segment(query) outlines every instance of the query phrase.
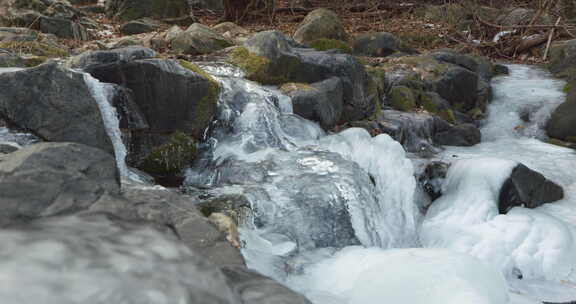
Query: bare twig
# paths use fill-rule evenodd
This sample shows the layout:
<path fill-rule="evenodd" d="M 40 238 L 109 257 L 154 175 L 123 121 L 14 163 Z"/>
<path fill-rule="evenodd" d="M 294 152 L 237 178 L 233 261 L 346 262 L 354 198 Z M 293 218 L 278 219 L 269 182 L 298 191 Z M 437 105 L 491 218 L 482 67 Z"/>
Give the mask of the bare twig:
<path fill-rule="evenodd" d="M 548 39 L 543 57 L 543 58 L 541 59 L 546 60 L 552 40 L 554 33 L 555 29 L 554 28 L 550 30 L 550 35 L 549 33 Z M 562 17 L 558 17 L 558 18 L 555 24 L 558 25 Z"/>

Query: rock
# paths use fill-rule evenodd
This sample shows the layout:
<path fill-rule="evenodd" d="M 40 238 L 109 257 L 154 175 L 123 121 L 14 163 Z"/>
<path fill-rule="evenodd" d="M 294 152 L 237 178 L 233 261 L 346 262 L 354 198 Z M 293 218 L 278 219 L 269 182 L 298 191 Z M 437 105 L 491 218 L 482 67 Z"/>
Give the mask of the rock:
<path fill-rule="evenodd" d="M 576 72 L 576 39 L 572 39 L 574 40 L 570 40 L 554 43 L 552 45 L 550 51 L 550 61 L 548 65 L 549 70 L 558 76 L 570 77 L 572 75 Z"/>
<path fill-rule="evenodd" d="M 342 84 L 339 78 L 333 77 L 326 80 L 309 85 L 290 83 L 283 85 L 280 90 L 292 98 L 293 108 L 294 113 L 299 115 L 307 119 L 318 122 L 325 130 L 329 130 L 336 126 L 340 119 L 342 113 L 343 101 L 343 89 Z"/>
<path fill-rule="evenodd" d="M 540 173 L 530 169 L 523 164 L 519 164 L 513 169 L 509 178 L 505 181 L 500 190 L 498 206 L 500 213 L 504 214 L 513 207 L 520 206 L 528 208 L 535 208 L 547 203 L 553 202 L 564 198 L 564 192 L 562 187 L 547 179 Z"/>
<path fill-rule="evenodd" d="M 431 81 L 430 84 L 433 90 L 446 100 L 458 111 L 468 111 L 478 107 L 478 75 L 466 69 L 458 67 L 449 67 L 439 78 Z"/>
<path fill-rule="evenodd" d="M 139 19 L 144 17 L 159 18 L 175 18 L 189 15 L 189 9 L 187 0 L 106 0 L 106 11 L 108 16 L 124 21 Z"/>
<path fill-rule="evenodd" d="M 481 132 L 475 125 L 471 124 L 461 124 L 443 131 L 437 132 L 434 136 L 434 141 L 436 144 L 450 146 L 472 146 L 480 143 L 481 139 Z"/>
<path fill-rule="evenodd" d="M 222 270 L 231 289 L 235 291 L 240 297 L 244 303 L 257 304 L 312 304 L 305 297 L 297 293 L 269 278 L 261 275 L 254 271 L 249 270 L 243 267 L 223 267 Z"/>
<path fill-rule="evenodd" d="M 323 38 L 339 40 L 344 41 L 348 41 L 348 36 L 337 14 L 330 10 L 322 8 L 319 8 L 309 13 L 299 26 L 294 35 L 294 40 L 303 44 L 307 44 L 315 40 Z"/>
<path fill-rule="evenodd" d="M 576 142 L 576 80 L 570 80 L 567 85 L 568 90 L 566 100 L 555 109 L 546 124 L 546 131 L 549 136 L 556 139 L 569 142 Z"/>
<path fill-rule="evenodd" d="M 123 48 L 141 46 L 139 47 L 144 47 L 144 41 L 140 37 L 134 36 L 124 36 L 126 37 L 121 37 L 114 39 L 111 40 L 105 45 L 106 49 L 112 49 Z"/>
<path fill-rule="evenodd" d="M 368 89 L 370 82 L 364 67 L 353 56 L 331 52 L 323 52 L 305 48 L 300 48 L 296 42 L 275 31 L 259 32 L 246 41 L 243 47 L 232 50 L 229 55 L 228 60 L 241 68 L 246 72 L 247 78 L 265 84 L 281 84 L 289 82 L 312 83 L 324 80 L 331 77 L 337 77 L 342 81 L 344 100 L 343 114 L 340 122 L 359 120 L 372 114 L 375 108 L 375 100 L 369 97 Z"/>
<path fill-rule="evenodd" d="M 418 52 L 408 46 L 403 42 L 390 33 L 384 32 L 379 32 L 377 33 L 372 33 L 361 35 L 354 40 L 354 45 L 353 47 L 355 55 L 378 57 L 385 57 L 398 52 L 413 54 Z"/>
<path fill-rule="evenodd" d="M 73 5 L 85 5 L 96 4 L 100 1 L 96 0 L 67 0 Z"/>
<path fill-rule="evenodd" d="M 1 271 L 18 282 L 24 282 L 38 293 L 28 293 L 25 299 L 38 303 L 64 303 L 72 299 L 84 298 L 86 303 L 118 303 L 119 299 L 127 303 L 132 303 L 231 304 L 242 304 L 241 297 L 233 292 L 219 267 L 211 263 L 201 254 L 179 243 L 173 232 L 165 227 L 142 221 L 127 221 L 110 214 L 88 213 L 78 215 L 54 217 L 34 221 L 26 225 L 13 226 L 0 233 L 0 240 L 5 246 L 0 250 L 5 262 L 0 266 Z M 1 286 L 0 291 L 7 302 L 16 303 L 22 298 L 22 290 Z M 28 267 L 34 269 L 34 279 L 23 269 Z M 34 251 L 34 258 L 23 258 Z M 53 254 L 55 249 L 60 254 Z"/>
<path fill-rule="evenodd" d="M 158 59 L 142 59 L 144 60 L 120 61 L 110 63 L 89 65 L 85 70 L 101 81 L 120 85 L 131 90 L 135 103 L 141 111 L 149 126 L 147 130 L 134 133 L 130 137 L 130 150 L 127 160 L 129 165 L 139 168 L 148 173 L 156 173 L 158 178 L 168 178 L 169 185 L 181 179 L 180 170 L 185 164 L 185 158 L 170 154 L 162 154 L 162 151 L 172 151 L 172 147 L 191 152 L 189 143 L 193 138 L 178 142 L 185 145 L 174 146 L 173 138 L 177 132 L 183 132 L 185 136 L 200 139 L 215 113 L 219 90 L 219 84 L 212 78 L 195 65 L 185 61 L 181 61 Z M 162 155 L 161 163 L 169 165 L 163 167 L 170 175 L 162 175 L 156 166 L 146 167 L 147 159 L 158 159 L 157 155 Z M 172 175 L 179 175 L 178 179 Z M 158 164 L 156 160 L 152 163 Z"/>
<path fill-rule="evenodd" d="M 160 25 L 153 20 L 148 18 L 141 18 L 143 19 L 129 21 L 120 26 L 120 32 L 124 35 L 132 35 L 150 32 L 154 31 L 160 28 Z"/>
<path fill-rule="evenodd" d="M 390 88 L 389 97 L 389 101 L 391 106 L 395 109 L 401 111 L 413 111 L 416 107 L 416 97 L 413 93 L 411 89 L 405 86 L 394 86 Z"/>
<path fill-rule="evenodd" d="M 232 43 L 216 32 L 213 31 L 208 27 L 198 23 L 194 23 L 185 31 L 177 35 L 171 42 L 171 46 L 174 51 L 185 54 L 190 54 L 194 55 L 201 54 L 208 54 L 233 45 Z"/>
<path fill-rule="evenodd" d="M 487 59 L 480 57 L 462 54 L 461 54 L 454 50 L 450 49 L 443 49 L 441 50 L 435 51 L 430 54 L 433 58 L 439 61 L 453 64 L 457 65 L 477 74 L 481 78 L 486 81 L 490 81 L 495 73 L 493 64 Z"/>
<path fill-rule="evenodd" d="M 106 132 L 98 105 L 87 84 L 83 74 L 67 69 L 55 63 L 50 63 L 33 68 L 11 73 L 0 74 L 0 117 L 15 125 L 18 129 L 28 130 L 43 139 L 49 141 L 64 141 L 81 143 L 113 153 L 112 145 Z"/>
<path fill-rule="evenodd" d="M 11 52 L 0 49 L 0 67 L 24 67 L 25 63 L 23 59 L 15 54 L 11 53 Z"/>
<path fill-rule="evenodd" d="M 89 33 L 84 26 L 78 23 L 65 18 L 49 17 L 45 16 L 41 16 L 38 21 L 39 25 L 39 30 L 44 33 L 53 34 L 60 38 L 69 39 L 82 40 L 86 41 L 92 39 Z"/>
<path fill-rule="evenodd" d="M 214 31 L 223 35 L 226 33 L 230 33 L 232 35 L 245 35 L 249 34 L 249 31 L 242 27 L 235 24 L 236 23 L 230 22 L 224 22 L 216 25 L 212 28 L 213 30 Z"/>
<path fill-rule="evenodd" d="M 440 161 L 432 161 L 426 165 L 424 170 L 418 177 L 418 181 L 425 191 L 433 201 L 442 195 L 442 183 L 446 176 L 448 170 L 451 164 Z"/>
<path fill-rule="evenodd" d="M 496 24 L 507 26 L 518 25 L 526 25 L 531 22 L 535 15 L 540 13 L 533 9 L 517 7 L 517 8 L 508 9 L 503 11 L 496 19 Z M 555 20 L 548 14 L 544 13 L 538 17 L 535 24 L 553 24 Z"/>
<path fill-rule="evenodd" d="M 151 49 L 139 46 L 134 46 L 132 47 L 121 48 L 117 49 L 104 51 L 95 51 L 87 52 L 69 59 L 67 65 L 72 68 L 90 70 L 99 66 L 109 64 L 116 64 L 127 61 L 133 61 L 135 60 L 152 58 L 156 57 L 156 52 Z"/>
<path fill-rule="evenodd" d="M 166 31 L 165 36 L 165 40 L 169 43 L 170 43 L 183 32 L 185 32 L 177 25 L 175 25 Z"/>
<path fill-rule="evenodd" d="M 120 192 L 119 177 L 113 156 L 99 149 L 75 143 L 40 143 L 25 147 L 8 155 L 6 159 L 0 163 L 0 191 L 2 195 L 1 205 L 0 226 L 15 222 L 23 221 L 36 218 L 72 212 L 86 209 L 106 193 L 114 194 Z"/>
<path fill-rule="evenodd" d="M 120 196 L 106 196 L 91 206 L 90 211 L 111 213 L 125 220 L 144 220 L 171 227 L 176 233 L 181 242 L 216 265 L 244 265 L 244 260 L 239 250 L 226 241 L 225 235 L 221 232 L 203 215 L 195 208 L 195 202 L 188 197 L 166 190 L 139 189 L 127 187 Z"/>
<path fill-rule="evenodd" d="M 351 54 L 352 52 L 352 48 L 345 42 L 338 40 L 333 39 L 321 38 L 308 43 L 308 46 L 315 49 L 319 51 L 327 51 L 334 50 L 338 51 L 342 53 Z"/>

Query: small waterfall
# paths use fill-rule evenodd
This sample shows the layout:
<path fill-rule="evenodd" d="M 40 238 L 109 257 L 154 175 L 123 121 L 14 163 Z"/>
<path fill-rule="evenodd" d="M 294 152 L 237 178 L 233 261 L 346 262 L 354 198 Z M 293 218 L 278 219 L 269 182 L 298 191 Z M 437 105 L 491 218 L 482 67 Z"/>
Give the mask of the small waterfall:
<path fill-rule="evenodd" d="M 189 170 L 185 184 L 193 186 L 221 188 L 224 192 L 244 195 L 251 202 L 255 222 L 242 228 L 241 237 L 246 245 L 243 252 L 249 266 L 277 279 L 285 280 L 292 274 L 302 270 L 305 265 L 340 248 L 352 245 L 378 246 L 384 248 L 417 246 L 417 227 L 420 216 L 414 200 L 415 181 L 412 165 L 401 146 L 386 134 L 372 138 L 364 129 L 350 129 L 340 134 L 327 136 L 318 125 L 293 114 L 290 98 L 271 88 L 266 88 L 241 78 L 233 71 L 221 67 L 213 68 L 204 66 L 205 70 L 212 72 L 220 81 L 223 87 L 216 121 L 210 131 L 210 146 L 205 158 Z"/>
<path fill-rule="evenodd" d="M 111 84 L 103 83 L 93 77 L 87 73 L 82 73 L 86 84 L 98 105 L 106 131 L 113 146 L 117 166 L 123 181 L 133 181 L 142 182 L 141 178 L 136 174 L 130 170 L 126 164 L 125 159 L 127 155 L 127 150 L 122 140 L 122 135 L 119 126 L 119 120 L 117 111 L 110 102 L 111 99 L 115 93 L 114 86 Z"/>

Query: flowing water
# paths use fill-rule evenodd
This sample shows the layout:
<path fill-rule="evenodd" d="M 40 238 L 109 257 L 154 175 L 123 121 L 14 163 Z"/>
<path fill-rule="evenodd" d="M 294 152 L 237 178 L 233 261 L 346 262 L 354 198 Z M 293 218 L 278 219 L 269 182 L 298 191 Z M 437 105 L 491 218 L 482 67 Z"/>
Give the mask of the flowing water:
<path fill-rule="evenodd" d="M 442 187 L 444 195 L 425 211 L 429 203 L 418 186 L 414 174 L 425 160 L 409 159 L 402 146 L 387 135 L 372 137 L 362 129 L 348 129 L 338 134 L 326 134 L 315 124 L 293 114 L 290 99 L 272 88 L 263 87 L 242 78 L 239 72 L 226 66 L 205 66 L 223 85 L 216 120 L 208 131 L 203 156 L 187 173 L 186 186 L 207 189 L 213 193 L 242 195 L 250 204 L 251 213 L 243 215 L 240 230 L 243 254 L 249 266 L 307 295 L 316 304 L 435 303 L 522 304 L 576 300 L 576 173 L 571 169 L 576 160 L 575 151 L 544 143 L 543 125 L 553 109 L 563 100 L 562 83 L 534 67 L 511 65 L 511 75 L 493 80 L 495 97 L 482 130 L 483 142 L 473 147 L 447 147 L 435 158 L 452 163 Z M 76 218 L 65 221 L 41 223 L 28 234 L 16 229 L 0 233 L 0 238 L 12 245 L 0 253 L 4 258 L 0 265 L 0 283 L 20 278 L 24 286 L 36 286 L 38 299 L 51 299 L 46 303 L 65 303 L 83 297 L 95 303 L 171 303 L 187 297 L 185 289 L 193 283 L 186 280 L 186 251 L 148 232 L 129 230 L 125 245 L 108 238 L 120 231 L 109 224 L 79 225 Z M 564 187 L 565 199 L 534 209 L 515 208 L 505 215 L 497 214 L 497 198 L 499 187 L 519 161 Z M 107 102 L 108 86 L 85 75 L 86 81 L 101 110 L 118 159 L 125 156 L 115 111 Z M 175 262 L 167 266 L 160 257 L 143 270 L 133 257 L 126 256 L 133 243 L 139 248 L 138 256 L 165 257 Z M 92 268 L 95 254 L 97 259 L 129 270 L 122 279 L 113 272 Z M 68 285 L 57 286 L 50 282 L 55 270 L 73 266 Z M 16 289 L 0 288 L 4 299 L 24 297 L 30 294 L 9 292 Z M 146 295 L 131 294 L 130 290 L 162 286 Z M 93 290 L 91 278 L 96 278 L 99 286 L 110 286 L 109 293 Z M 17 138 L 21 135 L 0 129 L 0 139 Z M 103 243 L 102 250 L 94 252 L 90 239 Z M 125 177 L 131 175 L 123 163 L 119 161 L 119 168 Z M 132 265 L 138 265 L 137 275 L 132 276 Z M 115 251 L 107 249 L 107 245 L 123 247 Z M 69 254 L 71 258 L 58 257 L 58 252 Z M 137 246 L 142 242 L 163 246 Z M 62 234 L 71 228 L 74 234 Z"/>
<path fill-rule="evenodd" d="M 447 147 L 436 158 L 453 164 L 442 186 L 445 194 L 431 206 L 425 214 L 421 211 L 427 203 L 421 194 L 414 178 L 415 166 L 426 162 L 422 160 L 410 161 L 399 144 L 386 135 L 371 137 L 362 129 L 349 129 L 338 134 L 326 135 L 312 123 L 293 115 L 287 97 L 270 88 L 263 88 L 221 68 L 216 73 L 224 87 L 218 119 L 212 129 L 208 156 L 188 173 L 187 184 L 243 195 L 250 201 L 253 212 L 251 220 L 242 224 L 243 253 L 249 266 L 277 279 L 304 293 L 317 304 L 338 303 L 354 304 L 384 302 L 432 303 L 438 302 L 495 303 L 538 303 L 542 301 L 567 301 L 576 298 L 576 222 L 575 177 L 570 165 L 576 163 L 576 155 L 573 150 L 547 144 L 543 126 L 555 107 L 564 100 L 563 83 L 535 67 L 512 65 L 510 75 L 495 79 L 493 83 L 495 97 L 482 128 L 483 142 L 473 147 Z M 515 208 L 505 215 L 498 215 L 497 200 L 500 187 L 518 161 L 538 171 L 565 188 L 565 200 L 534 209 Z M 414 288 L 400 288 L 400 283 Z"/>

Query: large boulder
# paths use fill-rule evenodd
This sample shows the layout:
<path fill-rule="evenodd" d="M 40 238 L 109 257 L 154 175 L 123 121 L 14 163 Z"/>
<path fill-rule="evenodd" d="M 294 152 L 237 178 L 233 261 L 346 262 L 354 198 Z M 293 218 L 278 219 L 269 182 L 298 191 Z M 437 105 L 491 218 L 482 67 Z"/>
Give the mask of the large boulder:
<path fill-rule="evenodd" d="M 558 76 L 569 77 L 575 74 L 576 70 L 576 39 L 571 40 L 559 42 L 552 44 L 550 51 L 550 61 L 548 67 L 550 71 Z"/>
<path fill-rule="evenodd" d="M 307 119 L 318 122 L 325 130 L 329 130 L 336 126 L 339 121 L 342 114 L 343 100 L 343 89 L 342 84 L 339 78 L 333 77 L 326 80 L 309 85 L 296 83 L 289 83 L 285 84 L 280 88 L 282 92 L 286 94 L 292 98 L 293 109 L 294 113 L 299 115 Z"/>
<path fill-rule="evenodd" d="M 77 66 L 82 67 L 100 81 L 117 84 L 131 91 L 134 103 L 139 110 L 149 128 L 128 134 L 129 154 L 127 160 L 130 165 L 139 168 L 160 178 L 167 178 L 166 184 L 178 184 L 181 179 L 181 171 L 193 159 L 195 152 L 194 139 L 200 139 L 215 113 L 219 90 L 219 85 L 214 79 L 192 63 L 181 61 L 158 59 L 141 59 L 133 60 L 129 58 L 145 58 L 149 53 L 146 49 L 134 48 L 130 50 L 105 52 L 97 52 L 90 55 L 84 55 L 75 60 Z"/>
<path fill-rule="evenodd" d="M 576 80 L 571 80 L 567 85 L 568 93 L 565 101 L 556 108 L 552 114 L 546 125 L 546 131 L 549 136 L 556 139 L 569 142 L 576 142 Z"/>
<path fill-rule="evenodd" d="M 41 138 L 48 141 L 64 141 L 80 143 L 102 149 L 110 153 L 113 152 L 112 144 L 104 126 L 97 100 L 86 81 L 84 74 L 67 69 L 55 63 L 49 63 L 38 67 L 10 73 L 0 74 L 0 117 L 18 128 L 30 131 Z"/>
<path fill-rule="evenodd" d="M 564 197 L 564 192 L 562 187 L 547 179 L 541 174 L 529 168 L 522 164 L 518 164 L 512 171 L 510 176 L 501 187 L 500 192 L 498 205 L 500 213 L 505 213 L 513 207 L 518 206 L 529 208 L 535 208 L 544 204 L 560 200 Z"/>
<path fill-rule="evenodd" d="M 124 35 L 133 35 L 150 32 L 154 31 L 160 28 L 160 24 L 151 19 L 147 18 L 141 18 L 143 19 L 133 20 L 123 24 L 120 28 L 120 32 Z"/>
<path fill-rule="evenodd" d="M 121 48 L 105 51 L 94 51 L 82 53 L 82 54 L 71 58 L 67 61 L 67 65 L 72 68 L 90 70 L 91 68 L 106 64 L 114 64 L 123 61 L 131 61 L 141 59 L 153 58 L 156 56 L 156 52 L 151 49 L 139 46 L 133 46 L 131 47 Z"/>
<path fill-rule="evenodd" d="M 8 154 L 0 164 L 0 191 L 2 195 L 0 202 L 0 226 L 15 222 L 33 219 L 39 217 L 68 213 L 86 209 L 107 193 L 116 194 L 120 189 L 118 172 L 113 156 L 101 150 L 80 144 L 68 143 L 39 143 L 21 149 L 15 152 Z"/>
<path fill-rule="evenodd" d="M 174 51 L 182 53 L 195 55 L 200 54 L 207 54 L 234 45 L 221 35 L 204 25 L 198 23 L 194 23 L 184 31 L 178 34 L 171 42 L 171 46 Z"/>
<path fill-rule="evenodd" d="M 319 8 L 309 13 L 299 26 L 294 35 L 294 40 L 303 44 L 308 44 L 316 40 L 324 38 L 344 41 L 348 41 L 348 36 L 337 14 L 329 9 Z"/>
<path fill-rule="evenodd" d="M 181 17 L 189 14 L 189 9 L 187 0 L 110 0 L 106 0 L 106 9 L 108 16 L 116 18 L 125 21 L 133 20 L 145 17 L 160 18 L 172 18 Z"/>
<path fill-rule="evenodd" d="M 177 237 L 167 227 L 140 221 L 128 221 L 109 214 L 88 214 L 45 218 L 26 225 L 14 226 L 0 232 L 0 241 L 4 245 L 0 250 L 3 259 L 0 265 L 0 271 L 11 278 L 12 284 L 1 284 L 0 289 L 1 298 L 8 303 L 17 303 L 24 299 L 37 303 L 64 303 L 74 301 L 90 304 L 101 303 L 122 303 L 242 304 L 241 297 L 228 286 L 228 280 L 217 266 L 211 263 L 199 253 L 179 243 Z M 27 288 L 32 288 L 35 292 L 31 293 Z"/>
<path fill-rule="evenodd" d="M 259 32 L 246 41 L 243 47 L 232 50 L 229 55 L 229 61 L 241 67 L 247 73 L 247 78 L 266 84 L 280 84 L 289 82 L 312 83 L 324 80 L 331 77 L 336 77 L 340 79 L 343 87 L 344 103 L 343 114 L 340 122 L 361 119 L 372 114 L 375 108 L 375 100 L 369 97 L 369 79 L 363 65 L 358 62 L 353 56 L 330 52 L 325 52 L 307 48 L 303 48 L 294 41 L 286 37 L 282 33 L 275 31 Z"/>
<path fill-rule="evenodd" d="M 413 54 L 418 52 L 408 46 L 403 42 L 392 34 L 385 32 L 379 32 L 377 33 L 369 33 L 358 36 L 354 41 L 353 48 L 354 54 L 363 56 L 384 57 L 397 53 L 404 53 Z"/>
<path fill-rule="evenodd" d="M 230 242 L 226 240 L 226 231 L 221 231 L 196 209 L 195 202 L 188 197 L 165 189 L 159 190 L 130 188 L 123 189 L 122 196 L 110 195 L 103 197 L 91 206 L 90 211 L 111 213 L 126 220 L 144 220 L 171 227 L 178 236 L 181 242 L 216 265 L 244 265 L 244 260 L 238 249 L 232 246 Z"/>

